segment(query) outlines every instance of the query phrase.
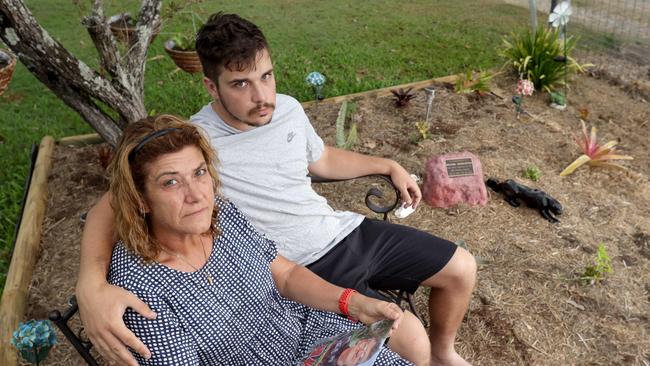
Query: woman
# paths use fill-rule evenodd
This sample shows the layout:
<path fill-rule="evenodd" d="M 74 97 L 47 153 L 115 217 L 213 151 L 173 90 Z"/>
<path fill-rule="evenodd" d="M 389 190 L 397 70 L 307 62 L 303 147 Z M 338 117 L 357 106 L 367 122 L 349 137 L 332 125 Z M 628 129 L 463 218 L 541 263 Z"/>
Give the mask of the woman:
<path fill-rule="evenodd" d="M 368 323 L 384 318 L 401 320 L 401 310 L 394 304 L 381 301 L 329 284 L 306 269 L 278 255 L 274 244 L 255 231 L 238 209 L 218 194 L 219 183 L 215 168 L 216 159 L 208 142 L 194 126 L 172 116 L 143 119 L 127 127 L 110 167 L 111 204 L 115 212 L 116 233 L 121 240 L 115 247 L 109 271 L 109 282 L 134 292 L 158 314 L 155 320 L 149 320 L 130 310 L 125 314 L 125 323 L 151 350 L 151 359 L 145 359 L 134 353 L 139 363 L 145 365 L 296 365 L 317 340 L 344 332 L 359 326 L 334 312 Z M 384 346 L 376 364 L 409 365 Z"/>

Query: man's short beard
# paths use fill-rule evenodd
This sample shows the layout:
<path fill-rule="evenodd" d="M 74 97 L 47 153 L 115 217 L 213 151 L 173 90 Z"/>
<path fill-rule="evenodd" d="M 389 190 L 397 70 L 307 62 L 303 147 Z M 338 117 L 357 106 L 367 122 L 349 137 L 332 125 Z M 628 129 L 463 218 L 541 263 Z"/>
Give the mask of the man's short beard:
<path fill-rule="evenodd" d="M 218 86 L 217 86 L 216 90 L 219 98 L 219 102 L 222 106 L 225 111 L 234 119 L 248 126 L 255 128 L 260 127 L 267 124 L 272 120 L 270 118 L 268 122 L 267 122 L 262 125 L 256 124 L 252 122 L 245 120 L 241 119 L 231 112 L 221 95 Z M 275 105 L 271 103 L 265 103 L 260 107 L 270 107 L 274 112 L 275 106 Z"/>

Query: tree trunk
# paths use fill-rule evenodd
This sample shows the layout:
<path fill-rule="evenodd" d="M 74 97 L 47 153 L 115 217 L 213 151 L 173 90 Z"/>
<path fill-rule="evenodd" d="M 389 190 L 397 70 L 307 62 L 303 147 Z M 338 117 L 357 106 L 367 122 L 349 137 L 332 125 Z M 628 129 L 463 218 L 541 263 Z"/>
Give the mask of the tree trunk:
<path fill-rule="evenodd" d="M 94 0 L 92 14 L 84 19 L 83 23 L 87 28 L 99 53 L 100 63 L 108 73 L 103 77 L 69 52 L 40 26 L 22 0 L 0 0 L 0 38 L 18 57 L 28 70 L 49 88 L 62 100 L 81 115 L 106 141 L 115 146 L 121 134 L 121 128 L 127 124 L 139 120 L 147 115 L 144 105 L 144 75 L 146 54 L 153 27 L 160 22 L 161 0 L 142 0 L 137 29 L 125 56 L 121 56 L 103 13 L 101 0 Z M 118 117 L 112 117 L 103 111 L 101 106 L 107 107 L 116 113 Z"/>

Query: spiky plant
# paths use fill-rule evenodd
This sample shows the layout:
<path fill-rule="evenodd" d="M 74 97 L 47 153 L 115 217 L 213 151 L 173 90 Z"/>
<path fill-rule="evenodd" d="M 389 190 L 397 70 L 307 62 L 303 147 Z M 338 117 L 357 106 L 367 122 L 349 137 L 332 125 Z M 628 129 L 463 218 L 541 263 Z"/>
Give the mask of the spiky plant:
<path fill-rule="evenodd" d="M 529 29 L 512 34 L 503 40 L 504 44 L 502 52 L 502 56 L 506 59 L 506 64 L 512 67 L 519 74 L 523 73 L 525 77 L 533 82 L 537 90 L 553 91 L 556 87 L 565 85 L 564 74 L 565 68 L 568 73 L 582 72 L 587 67 L 594 66 L 590 64 L 579 65 L 570 55 L 575 47 L 578 40 L 574 37 L 568 37 L 564 42 L 559 39 L 559 31 L 555 29 L 541 26 L 534 33 Z M 566 58 L 563 56 L 566 51 Z"/>
<path fill-rule="evenodd" d="M 633 156 L 614 154 L 618 142 L 615 140 L 610 141 L 600 146 L 596 137 L 597 130 L 593 125 L 589 134 L 585 124 L 581 119 L 582 129 L 582 137 L 575 140 L 584 154 L 575 160 L 560 173 L 560 176 L 565 176 L 570 174 L 579 167 L 585 164 L 592 166 L 604 166 L 622 168 L 622 166 L 612 162 L 612 160 L 632 160 Z"/>
<path fill-rule="evenodd" d="M 415 94 L 411 93 L 412 88 L 405 89 L 401 88 L 397 89 L 390 90 L 394 97 L 393 100 L 397 108 L 403 108 L 409 105 L 410 101 L 415 98 Z"/>

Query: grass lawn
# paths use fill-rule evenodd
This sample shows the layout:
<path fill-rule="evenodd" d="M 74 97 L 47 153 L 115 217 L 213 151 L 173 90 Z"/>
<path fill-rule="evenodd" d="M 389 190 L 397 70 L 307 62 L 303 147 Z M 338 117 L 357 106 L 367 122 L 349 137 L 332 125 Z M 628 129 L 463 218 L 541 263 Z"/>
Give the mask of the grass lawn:
<path fill-rule="evenodd" d="M 209 1 L 194 6 L 193 11 L 202 17 L 219 10 L 238 13 L 259 25 L 269 40 L 275 65 L 278 92 L 292 95 L 302 101 L 313 99 L 312 93 L 303 80 L 309 71 L 321 71 L 328 79 L 324 92 L 326 97 L 351 93 L 473 70 L 492 68 L 503 64 L 498 54 L 502 36 L 514 30 L 528 25 L 528 11 L 496 0 L 419 0 L 404 2 L 383 0 L 361 1 L 318 1 L 258 0 L 233 2 Z M 46 135 L 59 137 L 92 132 L 91 128 L 72 110 L 61 102 L 19 63 L 9 89 L 0 99 L 0 232 L 0 289 L 4 284 L 28 163 L 30 146 Z M 208 101 L 208 95 L 202 90 L 201 75 L 191 75 L 175 71 L 175 67 L 164 51 L 163 43 L 173 32 L 191 29 L 191 22 L 186 19 L 188 14 L 182 14 L 163 26 L 163 32 L 150 47 L 148 57 L 145 90 L 147 109 L 153 113 L 172 113 L 188 117 Z M 43 27 L 56 39 L 76 55 L 94 67 L 97 63 L 95 50 L 84 28 L 76 20 L 89 10 L 77 8 L 72 0 L 29 0 L 28 5 Z M 106 14 L 111 15 L 126 10 L 136 12 L 140 1 L 109 1 Z"/>

